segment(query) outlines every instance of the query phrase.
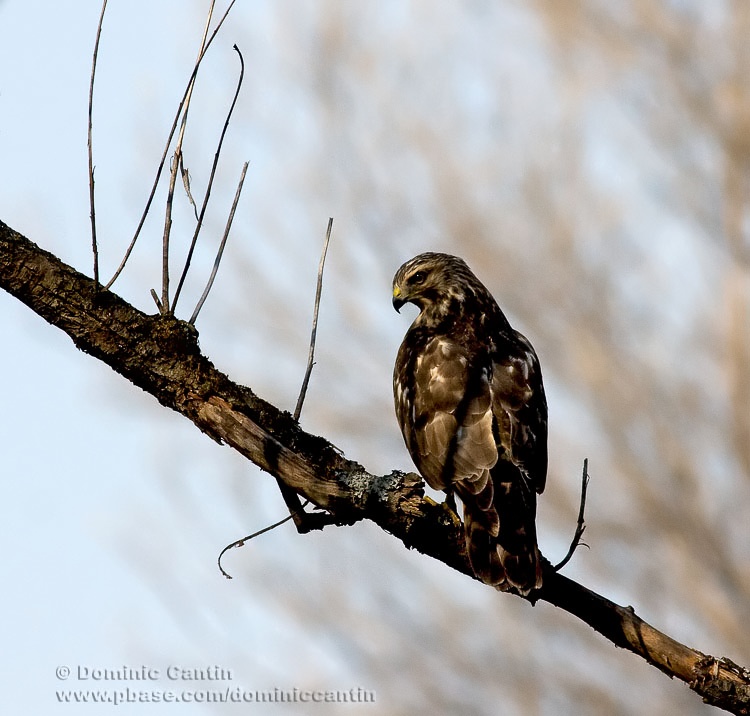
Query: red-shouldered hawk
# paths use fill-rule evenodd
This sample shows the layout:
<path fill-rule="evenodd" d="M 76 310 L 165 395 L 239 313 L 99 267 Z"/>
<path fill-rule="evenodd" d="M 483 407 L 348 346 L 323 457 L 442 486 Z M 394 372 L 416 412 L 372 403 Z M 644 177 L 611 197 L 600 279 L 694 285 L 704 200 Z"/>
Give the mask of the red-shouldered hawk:
<path fill-rule="evenodd" d="M 468 554 L 475 574 L 482 581 L 504 591 L 514 588 L 523 595 L 541 586 L 542 572 L 535 527 L 536 495 L 544 490 L 547 468 L 547 408 L 538 358 L 528 339 L 511 327 L 495 300 L 461 258 L 441 253 L 422 253 L 401 266 L 394 276 L 392 301 L 396 310 L 409 301 L 421 309 L 400 346 L 394 370 L 394 393 L 396 412 L 407 448 L 420 473 L 432 488 L 456 493 L 462 501 Z"/>

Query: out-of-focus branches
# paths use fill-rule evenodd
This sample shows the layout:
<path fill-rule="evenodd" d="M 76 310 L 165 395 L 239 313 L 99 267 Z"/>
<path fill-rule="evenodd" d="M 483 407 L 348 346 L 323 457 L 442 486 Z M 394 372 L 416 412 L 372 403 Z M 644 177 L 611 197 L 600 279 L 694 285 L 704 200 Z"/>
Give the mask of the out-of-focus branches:
<path fill-rule="evenodd" d="M 737 2 L 735 53 L 737 62 L 727 79 L 724 94 L 729 107 L 725 119 L 725 177 L 724 181 L 726 232 L 730 260 L 726 285 L 727 321 L 727 370 L 734 428 L 733 435 L 738 457 L 750 481 L 750 227 L 750 88 L 747 83 L 750 70 L 750 48 L 744 39 L 750 32 L 750 4 Z"/>
<path fill-rule="evenodd" d="M 725 653 L 747 657 L 743 626 L 750 613 L 750 584 L 747 573 L 747 469 L 742 454 L 750 443 L 746 427 L 748 401 L 734 385 L 750 376 L 738 342 L 747 338 L 747 272 L 729 252 L 725 171 L 746 161 L 727 140 L 729 127 L 743 125 L 743 95 L 748 94 L 747 36 L 740 3 L 656 3 L 634 0 L 618 4 L 540 2 L 522 6 L 503 2 L 456 12 L 417 1 L 390 22 L 324 2 L 304 17 L 280 4 L 274 19 L 289 40 L 283 56 L 294 107 L 304 103 L 317 141 L 295 146 L 295 165 L 284 175 L 284 189 L 298 177 L 294 190 L 351 207 L 354 226 L 363 236 L 355 251 L 371 251 L 385 272 L 418 251 L 437 247 L 466 257 L 538 347 L 546 377 L 553 386 L 550 488 L 541 501 L 540 529 L 565 541 L 576 495 L 562 466 L 588 454 L 607 487 L 590 495 L 589 531 L 593 547 L 575 566 L 699 639 L 715 639 Z M 318 409 L 360 451 L 371 449 L 373 432 L 387 436 L 389 404 L 375 417 L 347 430 L 345 413 Z M 575 680 L 561 663 L 549 665 L 549 691 L 566 691 L 577 704 L 583 676 Z M 451 665 L 495 684 L 494 670 L 484 659 L 468 657 Z M 625 713 L 621 684 L 603 660 L 592 667 Z M 534 664 L 541 658 L 533 640 L 541 629 L 537 619 L 516 626 Z M 435 588 L 430 597 L 448 614 L 462 597 Z M 380 382 L 366 381 L 361 403 L 386 402 Z M 341 281 L 353 315 L 362 297 L 358 282 Z M 446 618 L 441 633 L 444 644 L 469 639 Z M 747 216 L 747 189 L 735 205 L 737 220 Z M 277 302 L 273 319 L 294 320 L 293 313 Z M 349 379 L 324 385 L 345 397 Z M 503 693 L 525 699 L 510 678 Z M 363 334 L 355 349 L 380 348 Z M 360 381 L 364 366 L 339 368 Z M 339 340 L 325 359 L 338 367 Z M 318 179 L 333 156 L 338 171 Z M 280 147 L 295 127 L 278 128 Z M 368 264 L 353 254 L 348 269 Z M 388 365 L 393 356 L 382 350 L 379 362 Z M 517 46 L 504 30 L 516 28 Z M 308 62 L 313 36 L 316 63 Z M 433 673 L 438 685 L 445 661 Z"/>

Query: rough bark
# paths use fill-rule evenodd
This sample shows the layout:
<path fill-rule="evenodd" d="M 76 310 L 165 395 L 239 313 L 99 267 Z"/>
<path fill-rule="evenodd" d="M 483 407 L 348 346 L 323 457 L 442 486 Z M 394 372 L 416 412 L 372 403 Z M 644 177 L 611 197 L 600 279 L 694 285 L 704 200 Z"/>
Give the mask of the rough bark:
<path fill-rule="evenodd" d="M 323 438 L 304 432 L 288 412 L 279 410 L 217 370 L 200 351 L 197 331 L 185 322 L 170 317 L 148 316 L 0 222 L 0 285 L 51 324 L 67 333 L 78 348 L 102 361 L 166 406 L 184 415 L 215 441 L 226 443 L 344 525 L 368 518 L 406 544 L 471 577 L 471 572 L 464 549 L 462 529 L 451 513 L 424 495 L 419 476 L 395 472 L 381 476 L 371 474 Z M 632 607 L 621 607 L 545 566 L 543 588 L 527 597 L 533 603 L 542 599 L 576 616 L 618 646 L 634 652 L 665 673 L 685 682 L 707 702 L 736 714 L 750 714 L 750 672 L 727 659 L 708 656 L 683 645 L 639 619 Z"/>

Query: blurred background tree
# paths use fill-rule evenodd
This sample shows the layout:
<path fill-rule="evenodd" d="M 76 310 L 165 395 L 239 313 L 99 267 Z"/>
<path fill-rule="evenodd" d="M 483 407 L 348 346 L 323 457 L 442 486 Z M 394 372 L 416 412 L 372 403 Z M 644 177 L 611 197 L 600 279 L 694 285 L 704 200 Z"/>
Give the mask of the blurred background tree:
<path fill-rule="evenodd" d="M 235 41 L 245 56 L 247 74 L 223 173 L 207 235 L 219 237 L 242 159 L 251 160 L 248 185 L 218 283 L 198 322 L 202 347 L 219 367 L 279 406 L 293 408 L 305 364 L 317 260 L 328 215 L 335 218 L 318 335 L 317 362 L 302 417 L 303 428 L 325 436 L 373 471 L 412 470 L 393 416 L 390 375 L 395 352 L 410 319 L 390 308 L 390 279 L 401 262 L 423 250 L 447 251 L 464 257 L 540 353 L 550 407 L 550 474 L 538 515 L 541 549 L 553 562 L 562 556 L 575 526 L 581 462 L 588 456 L 592 478 L 587 513 L 589 551 L 579 551 L 565 573 L 617 602 L 634 605 L 643 618 L 693 648 L 750 663 L 750 348 L 750 5 L 742 2 L 482 2 L 277 2 L 239 4 L 199 78 L 185 152 L 195 186 L 203 182 L 236 75 Z M 410 551 L 369 524 L 301 537 L 288 525 L 226 556 L 234 582 L 221 581 L 212 561 L 221 546 L 284 514 L 275 484 L 147 401 L 113 380 L 106 386 L 118 419 L 146 429 L 115 428 L 130 450 L 142 455 L 143 490 L 131 486 L 106 513 L 117 526 L 96 532 L 107 550 L 119 541 L 123 567 L 111 580 L 136 576 L 147 595 L 115 592 L 108 658 L 135 661 L 220 659 L 246 687 L 373 688 L 385 713 L 540 714 L 700 714 L 716 712 L 637 658 L 613 647 L 567 614 L 502 596 Z M 103 276 L 111 274 L 134 226 L 175 103 L 185 85 L 207 2 L 178 3 L 179 31 L 142 8 L 113 7 L 105 23 L 98 78 L 96 144 Z M 86 240 L 71 249 L 75 227 L 86 225 L 83 173 L 74 218 L 61 225 L 15 205 L 2 219 L 84 269 Z M 151 312 L 146 288 L 158 285 L 159 215 L 154 216 L 127 275 L 113 288 Z M 146 25 L 157 54 L 144 66 L 133 56 L 126 14 Z M 204 244 L 182 302 L 186 318 L 202 288 L 214 248 Z M 67 97 L 85 109 L 85 70 Z M 184 206 L 173 236 L 190 236 L 189 211 Z M 83 18 L 93 46 L 97 2 Z M 53 192 L 44 182 L 33 189 L 42 207 Z M 300 713 L 299 707 L 273 705 L 268 713 Z M 94 631 L 100 621 L 80 617 L 79 629 Z M 30 188 L 14 187 L 31 202 Z"/>

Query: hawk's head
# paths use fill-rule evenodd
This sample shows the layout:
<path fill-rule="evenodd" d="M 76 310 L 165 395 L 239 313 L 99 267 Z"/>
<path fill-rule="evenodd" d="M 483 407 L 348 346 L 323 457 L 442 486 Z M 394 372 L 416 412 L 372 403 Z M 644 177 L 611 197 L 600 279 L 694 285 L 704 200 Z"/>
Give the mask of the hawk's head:
<path fill-rule="evenodd" d="M 468 294 L 474 293 L 477 286 L 481 285 L 468 266 L 461 258 L 447 254 L 428 252 L 419 255 L 403 264 L 396 273 L 393 280 L 392 304 L 397 311 L 407 302 L 415 303 L 421 311 L 434 308 L 441 313 L 447 310 L 450 304 L 462 303 Z"/>

